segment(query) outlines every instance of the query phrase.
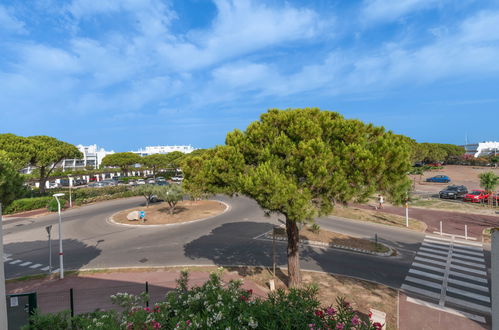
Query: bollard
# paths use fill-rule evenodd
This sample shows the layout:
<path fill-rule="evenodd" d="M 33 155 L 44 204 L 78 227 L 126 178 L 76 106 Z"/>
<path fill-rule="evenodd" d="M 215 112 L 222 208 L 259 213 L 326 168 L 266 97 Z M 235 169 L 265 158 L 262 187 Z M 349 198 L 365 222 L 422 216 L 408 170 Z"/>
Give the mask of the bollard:
<path fill-rule="evenodd" d="M 467 225 L 465 223 L 465 238 L 467 241 L 468 237 Z"/>
<path fill-rule="evenodd" d="M 71 317 L 74 317 L 74 299 L 73 288 L 70 288 L 70 303 Z"/>
<path fill-rule="evenodd" d="M 440 235 L 441 237 L 443 232 L 442 231 L 442 221 L 440 221 Z"/>
<path fill-rule="evenodd" d="M 146 281 L 145 286 L 145 291 L 148 296 L 149 293 L 149 288 L 148 281 Z M 146 307 L 149 307 L 149 297 L 147 297 L 146 303 Z"/>

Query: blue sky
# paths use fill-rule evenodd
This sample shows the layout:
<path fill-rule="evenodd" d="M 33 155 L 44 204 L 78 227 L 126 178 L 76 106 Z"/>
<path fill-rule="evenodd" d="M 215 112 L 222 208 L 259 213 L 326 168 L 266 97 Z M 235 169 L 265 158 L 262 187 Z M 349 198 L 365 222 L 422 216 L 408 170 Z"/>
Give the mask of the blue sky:
<path fill-rule="evenodd" d="M 203 0 L 133 0 L 5 1 L 0 2 L 0 132 L 9 132 L 24 136 L 41 134 L 53 136 L 71 143 L 96 144 L 117 151 L 125 151 L 148 145 L 190 144 L 199 148 L 223 144 L 227 132 L 237 128 L 243 129 L 269 108 L 313 107 L 340 112 L 346 117 L 373 123 L 420 141 L 463 144 L 467 133 L 469 141 L 499 140 L 499 1 L 475 0 L 336 0 L 297 1 Z"/>

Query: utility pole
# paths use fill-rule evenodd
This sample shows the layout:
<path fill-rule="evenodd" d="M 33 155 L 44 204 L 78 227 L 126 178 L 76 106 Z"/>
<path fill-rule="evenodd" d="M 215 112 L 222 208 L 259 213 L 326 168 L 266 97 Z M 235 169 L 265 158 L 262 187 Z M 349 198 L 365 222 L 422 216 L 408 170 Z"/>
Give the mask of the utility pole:
<path fill-rule="evenodd" d="M 3 262 L 4 258 L 3 253 L 3 233 L 2 210 L 2 205 L 0 202 L 0 259 L 2 263 L 0 266 L 0 329 L 8 329 L 7 315 L 6 302 L 5 279 L 4 267 Z"/>

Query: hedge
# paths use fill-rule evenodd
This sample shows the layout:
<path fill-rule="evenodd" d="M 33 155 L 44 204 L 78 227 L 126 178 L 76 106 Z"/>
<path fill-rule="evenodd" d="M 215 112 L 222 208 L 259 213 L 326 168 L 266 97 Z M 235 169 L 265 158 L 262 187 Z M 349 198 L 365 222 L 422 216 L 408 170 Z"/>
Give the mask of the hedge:
<path fill-rule="evenodd" d="M 19 199 L 14 201 L 9 205 L 5 208 L 4 213 L 7 214 L 20 212 L 33 210 L 47 207 L 48 205 L 54 198 L 50 196 L 43 197 L 27 198 Z"/>

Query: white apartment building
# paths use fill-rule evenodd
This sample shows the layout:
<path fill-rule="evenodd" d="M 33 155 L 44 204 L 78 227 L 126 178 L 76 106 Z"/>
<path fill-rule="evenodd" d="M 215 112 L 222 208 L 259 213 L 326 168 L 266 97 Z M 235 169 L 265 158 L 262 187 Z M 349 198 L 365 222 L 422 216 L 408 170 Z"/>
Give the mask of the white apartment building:
<path fill-rule="evenodd" d="M 114 151 L 107 151 L 103 148 L 98 148 L 96 144 L 85 146 L 80 144 L 76 146 L 83 154 L 83 158 L 79 159 L 66 159 L 62 161 L 61 167 L 65 170 L 72 170 L 83 169 L 87 167 L 95 168 L 99 168 L 101 164 L 103 158 L 107 155 L 115 153 Z"/>
<path fill-rule="evenodd" d="M 131 151 L 141 156 L 145 156 L 155 154 L 166 154 L 175 151 L 179 151 L 183 153 L 190 153 L 196 149 L 191 146 L 192 145 L 182 145 L 178 146 L 147 146 L 144 148 L 142 148 L 137 151 Z"/>
<path fill-rule="evenodd" d="M 499 155 L 499 142 L 487 141 L 489 142 L 481 142 L 477 144 L 472 144 L 464 145 L 465 150 L 467 155 L 472 155 L 476 158 L 485 156 L 494 155 Z"/>

